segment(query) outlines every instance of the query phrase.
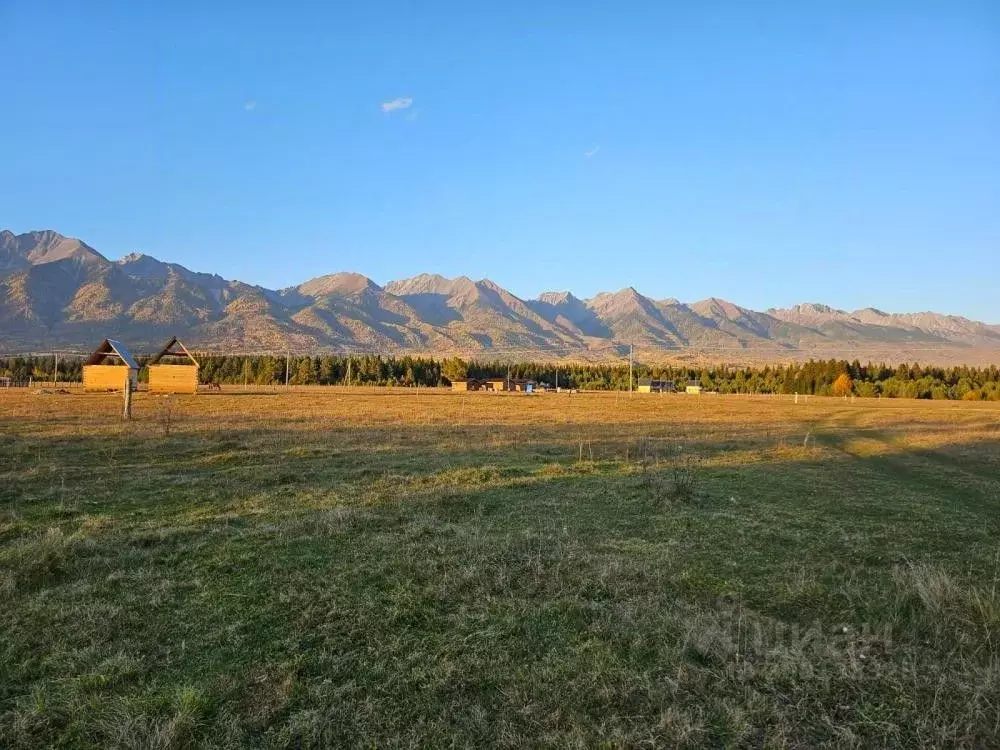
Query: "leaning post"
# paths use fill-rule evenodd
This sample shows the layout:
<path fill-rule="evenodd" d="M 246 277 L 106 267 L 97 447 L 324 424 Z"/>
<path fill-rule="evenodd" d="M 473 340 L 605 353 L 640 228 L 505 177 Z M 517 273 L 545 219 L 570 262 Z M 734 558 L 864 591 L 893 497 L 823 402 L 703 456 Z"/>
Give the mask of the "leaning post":
<path fill-rule="evenodd" d="M 132 416 L 131 412 L 132 396 L 132 384 L 131 377 L 126 377 L 124 392 L 124 398 L 123 421 L 130 421 Z"/>

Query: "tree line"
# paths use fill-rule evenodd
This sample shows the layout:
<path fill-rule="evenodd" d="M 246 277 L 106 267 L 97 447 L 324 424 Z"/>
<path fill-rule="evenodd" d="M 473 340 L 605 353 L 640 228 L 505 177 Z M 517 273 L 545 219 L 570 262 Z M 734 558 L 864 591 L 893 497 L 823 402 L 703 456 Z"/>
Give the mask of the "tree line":
<path fill-rule="evenodd" d="M 517 362 L 368 354 L 360 355 L 275 356 L 269 355 L 200 355 L 200 380 L 205 383 L 261 385 L 289 385 L 338 384 L 422 387 L 447 386 L 454 379 L 497 377 L 534 380 L 547 385 L 588 390 L 629 390 L 629 369 L 626 364 Z M 729 393 L 852 395 L 871 397 L 940 399 L 1000 400 L 1000 370 L 997 366 L 981 367 L 956 366 L 944 367 L 903 364 L 896 366 L 833 359 L 754 367 L 727 365 L 703 366 L 636 363 L 633 369 L 633 387 L 643 378 L 674 381 L 680 388 L 693 381 L 705 390 Z M 0 356 L 0 377 L 18 381 L 52 381 L 54 358 L 50 356 Z M 83 358 L 59 359 L 59 381 L 81 381 Z M 145 370 L 140 370 L 140 381 L 145 379 Z"/>
<path fill-rule="evenodd" d="M 1000 400 L 1000 368 L 959 366 L 944 367 L 903 364 L 897 366 L 833 359 L 753 367 L 728 365 L 703 366 L 634 364 L 633 387 L 643 378 L 672 381 L 681 389 L 689 383 L 696 383 L 705 390 L 728 394 L 736 393 L 832 395 L 854 395 L 865 397 L 940 399 Z M 614 364 L 516 363 L 472 361 L 465 369 L 470 377 L 505 375 L 509 368 L 512 378 L 526 378 L 555 385 L 557 375 L 560 386 L 592 390 L 627 390 L 630 386 L 628 365 Z"/>

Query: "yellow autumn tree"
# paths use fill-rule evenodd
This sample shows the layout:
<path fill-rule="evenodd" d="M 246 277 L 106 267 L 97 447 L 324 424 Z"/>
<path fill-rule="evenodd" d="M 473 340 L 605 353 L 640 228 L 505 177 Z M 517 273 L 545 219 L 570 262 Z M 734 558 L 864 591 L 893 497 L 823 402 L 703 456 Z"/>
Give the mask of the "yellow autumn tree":
<path fill-rule="evenodd" d="M 832 388 L 833 394 L 836 396 L 845 396 L 851 393 L 853 385 L 853 381 L 847 373 L 841 373 L 834 382 Z"/>

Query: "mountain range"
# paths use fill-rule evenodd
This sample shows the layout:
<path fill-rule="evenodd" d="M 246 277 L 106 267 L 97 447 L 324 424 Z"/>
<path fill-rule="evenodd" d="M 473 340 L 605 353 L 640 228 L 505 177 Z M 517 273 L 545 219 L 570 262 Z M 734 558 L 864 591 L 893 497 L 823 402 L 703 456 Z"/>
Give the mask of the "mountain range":
<path fill-rule="evenodd" d="M 631 343 L 642 357 L 696 357 L 730 361 L 759 361 L 830 357 L 980 364 L 1000 359 L 1000 327 L 937 312 L 893 314 L 870 308 L 849 312 L 814 303 L 758 312 L 715 297 L 692 303 L 646 297 L 631 287 L 581 300 L 569 292 L 549 292 L 526 301 L 491 281 L 425 274 L 380 285 L 360 274 L 344 272 L 318 277 L 293 287 L 273 290 L 195 271 L 136 252 L 113 262 L 85 243 L 48 230 L 23 233 L 0 231 L 0 352 L 39 351 L 57 347 L 84 351 L 106 337 L 120 338 L 139 352 L 148 352 L 173 334 L 202 351 L 372 351 L 478 355 L 607 358 L 625 355 Z"/>

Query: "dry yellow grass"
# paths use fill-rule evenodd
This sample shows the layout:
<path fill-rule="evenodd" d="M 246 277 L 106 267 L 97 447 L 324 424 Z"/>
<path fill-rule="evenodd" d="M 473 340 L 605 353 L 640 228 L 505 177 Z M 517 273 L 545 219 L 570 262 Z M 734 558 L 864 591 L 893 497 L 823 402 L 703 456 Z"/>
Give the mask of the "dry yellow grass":
<path fill-rule="evenodd" d="M 495 428 L 558 427 L 565 425 L 618 435 L 622 431 L 707 430 L 716 435 L 726 433 L 789 438 L 815 427 L 834 433 L 858 434 L 868 430 L 890 429 L 911 440 L 968 440 L 995 437 L 1000 425 L 1000 403 L 874 399 L 803 398 L 796 405 L 792 396 L 690 396 L 685 394 L 569 393 L 528 396 L 523 394 L 456 393 L 432 389 L 320 387 L 297 387 L 289 389 L 244 390 L 236 388 L 190 396 L 141 393 L 135 395 L 135 424 L 120 425 L 120 394 L 85 394 L 73 388 L 70 395 L 39 395 L 16 389 L 0 391 L 0 411 L 9 430 L 21 418 L 28 430 L 44 424 L 65 435 L 85 425 L 87 433 L 116 435 L 127 429 L 150 431 L 169 403 L 177 427 L 184 430 L 252 429 L 262 425 L 297 430 L 322 430 L 327 419 L 345 426 L 365 427 L 390 424 L 436 428 L 471 427 Z"/>

